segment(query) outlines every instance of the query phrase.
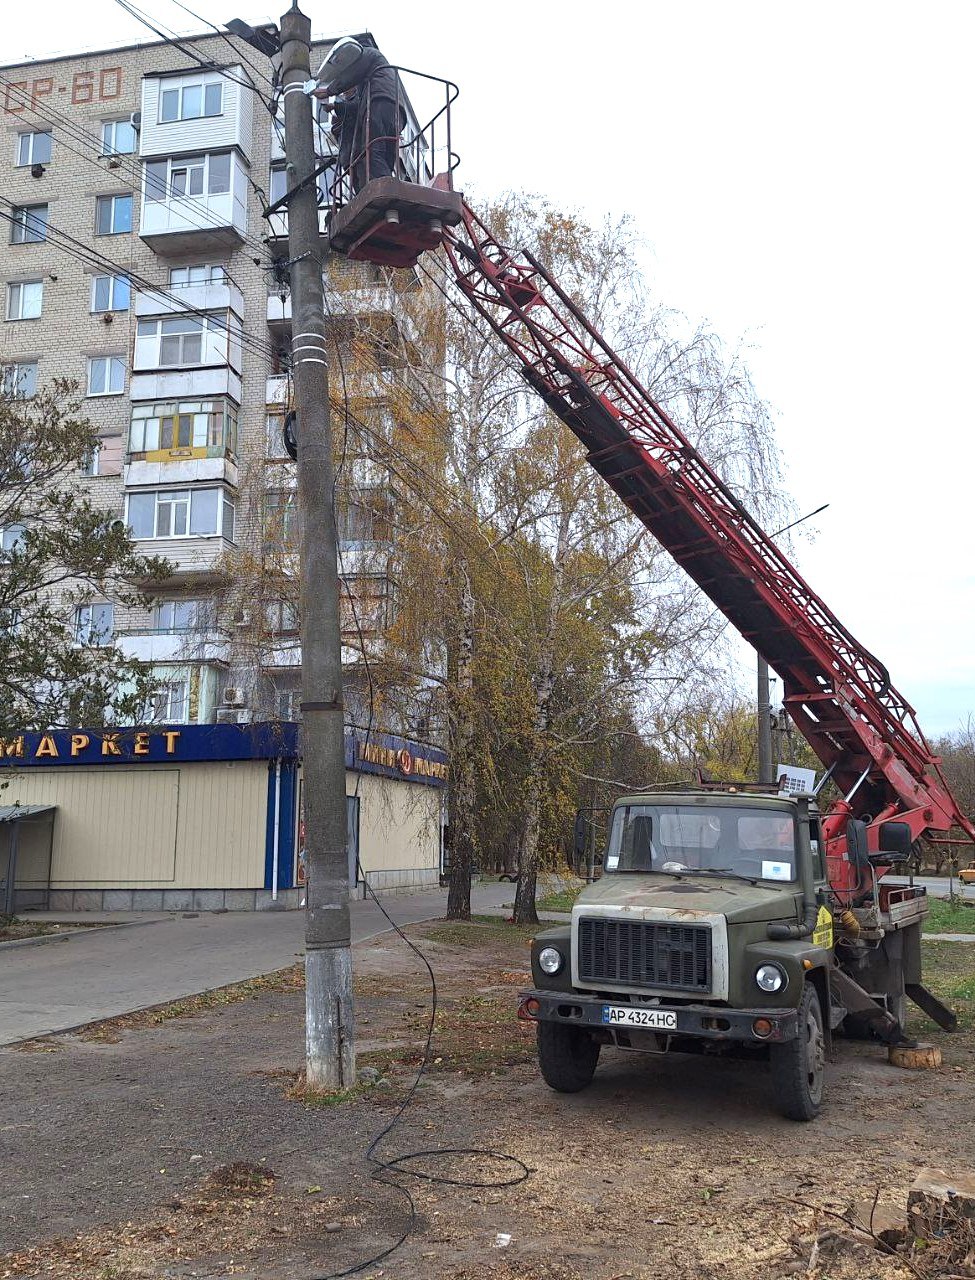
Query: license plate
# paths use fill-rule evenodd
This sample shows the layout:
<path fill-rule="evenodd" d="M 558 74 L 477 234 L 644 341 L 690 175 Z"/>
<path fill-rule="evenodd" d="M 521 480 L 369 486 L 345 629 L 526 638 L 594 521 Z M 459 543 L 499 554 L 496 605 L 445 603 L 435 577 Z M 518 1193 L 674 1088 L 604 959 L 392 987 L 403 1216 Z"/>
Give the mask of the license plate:
<path fill-rule="evenodd" d="M 654 1030 L 677 1030 L 677 1012 L 636 1006 L 618 1006 L 604 1005 L 602 1009 L 602 1020 L 603 1024 L 636 1026 Z"/>

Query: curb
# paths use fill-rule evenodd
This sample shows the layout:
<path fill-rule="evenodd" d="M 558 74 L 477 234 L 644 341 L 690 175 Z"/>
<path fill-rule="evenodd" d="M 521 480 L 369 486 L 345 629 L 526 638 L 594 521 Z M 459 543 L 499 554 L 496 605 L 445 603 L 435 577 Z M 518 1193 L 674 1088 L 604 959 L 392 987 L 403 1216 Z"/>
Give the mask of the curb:
<path fill-rule="evenodd" d="M 161 923 L 161 920 L 135 920 L 137 921 L 118 922 L 87 926 L 26 938 L 0 942 L 0 953 L 5 949 L 60 942 L 65 942 L 80 934 L 88 935 Z"/>

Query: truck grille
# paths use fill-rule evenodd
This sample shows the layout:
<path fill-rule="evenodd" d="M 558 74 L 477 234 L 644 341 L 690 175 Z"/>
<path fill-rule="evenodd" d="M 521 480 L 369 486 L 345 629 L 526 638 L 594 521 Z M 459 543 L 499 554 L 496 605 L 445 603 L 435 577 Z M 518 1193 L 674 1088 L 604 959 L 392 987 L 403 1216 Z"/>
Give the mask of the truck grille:
<path fill-rule="evenodd" d="M 712 960 L 711 927 L 704 924 L 687 925 L 602 918 L 581 918 L 578 927 L 578 958 L 579 980 L 588 984 L 611 983 L 709 993 L 711 988 Z"/>

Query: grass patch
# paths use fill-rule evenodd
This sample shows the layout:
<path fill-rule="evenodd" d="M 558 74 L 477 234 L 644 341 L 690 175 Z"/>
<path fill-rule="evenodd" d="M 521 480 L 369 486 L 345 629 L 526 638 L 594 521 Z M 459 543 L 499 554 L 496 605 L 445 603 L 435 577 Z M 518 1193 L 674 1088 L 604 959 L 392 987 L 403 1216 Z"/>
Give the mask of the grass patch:
<path fill-rule="evenodd" d="M 453 946 L 480 946 L 507 943 L 520 938 L 528 942 L 547 925 L 543 924 L 519 926 L 499 917 L 474 915 L 469 921 L 443 920 L 416 929 L 423 937 L 431 941 Z"/>
<path fill-rule="evenodd" d="M 0 914 L 0 943 L 62 933 L 82 928 L 92 928 L 105 927 L 95 923 L 88 924 L 75 922 L 67 923 L 26 920 L 15 916 Z"/>
<path fill-rule="evenodd" d="M 571 912 L 572 909 L 582 890 L 587 886 L 581 882 L 575 885 L 568 886 L 560 890 L 548 893 L 536 901 L 537 910 L 553 912 Z"/>
<path fill-rule="evenodd" d="M 975 904 L 970 905 L 961 900 L 953 901 L 929 897 L 929 913 L 924 922 L 922 928 L 923 933 L 967 933 L 975 935 Z"/>
<path fill-rule="evenodd" d="M 969 944 L 932 941 L 923 941 L 922 946 L 922 980 L 929 990 L 958 1014 L 960 1034 L 970 1033 L 975 1029 L 975 947 Z M 930 1033 L 941 1034 L 940 1029 L 913 1006 L 909 1006 L 912 1026 L 916 1032 L 926 1038 Z"/>

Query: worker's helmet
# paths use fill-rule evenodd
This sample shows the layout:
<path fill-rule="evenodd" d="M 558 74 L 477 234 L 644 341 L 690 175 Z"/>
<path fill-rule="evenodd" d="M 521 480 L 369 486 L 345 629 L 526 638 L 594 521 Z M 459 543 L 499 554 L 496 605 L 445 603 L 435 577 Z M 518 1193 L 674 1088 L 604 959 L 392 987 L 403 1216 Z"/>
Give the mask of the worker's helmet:
<path fill-rule="evenodd" d="M 343 37 L 334 44 L 318 69 L 317 78 L 320 86 L 327 89 L 331 82 L 361 57 L 363 50 L 359 41 L 352 37 Z"/>

